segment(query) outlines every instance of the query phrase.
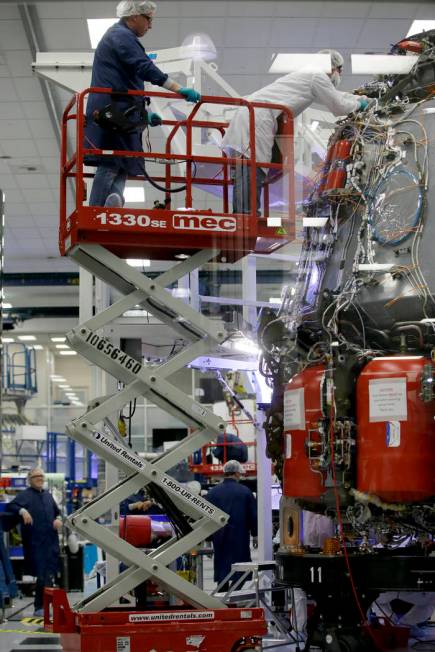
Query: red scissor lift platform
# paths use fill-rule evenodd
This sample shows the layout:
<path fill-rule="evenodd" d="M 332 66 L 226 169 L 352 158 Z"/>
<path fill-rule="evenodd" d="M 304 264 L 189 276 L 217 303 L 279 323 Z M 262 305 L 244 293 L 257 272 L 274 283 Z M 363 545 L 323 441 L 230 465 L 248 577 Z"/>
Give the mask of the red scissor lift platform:
<path fill-rule="evenodd" d="M 233 262 L 252 252 L 271 253 L 294 237 L 293 120 L 286 107 L 231 98 L 203 97 L 184 121 L 164 120 L 168 132 L 164 152 L 105 151 L 84 147 L 85 101 L 90 93 L 111 94 L 111 89 L 92 88 L 76 94 L 65 109 L 62 124 L 60 223 L 60 250 L 63 255 L 70 255 L 91 271 L 116 287 L 127 296 L 67 334 L 69 343 L 89 360 L 107 371 L 124 384 L 114 400 L 120 403 L 132 400 L 132 396 L 146 395 L 151 386 L 157 404 L 167 406 L 168 412 L 179 415 L 194 430 L 168 454 L 149 463 L 141 460 L 134 452 L 95 430 L 105 413 L 112 414 L 114 397 L 108 397 L 67 426 L 69 435 L 127 473 L 134 472 L 125 482 L 135 488 L 152 481 L 173 489 L 194 526 L 191 532 L 160 547 L 148 557 L 100 526 L 97 518 L 103 508 L 127 496 L 124 480 L 69 517 L 72 527 L 127 564 L 126 571 L 71 609 L 65 592 L 57 589 L 46 589 L 44 607 L 45 627 L 60 634 L 64 652 L 194 652 L 253 652 L 260 649 L 261 641 L 267 630 L 262 608 L 241 609 L 227 608 L 222 602 L 181 579 L 166 566 L 184 551 L 182 545 L 196 545 L 226 522 L 227 516 L 179 486 L 164 473 L 178 460 L 184 459 L 217 436 L 225 427 L 216 416 L 166 381 L 164 366 L 162 375 L 154 367 L 151 377 L 145 365 L 125 355 L 98 332 L 128 305 L 139 303 L 165 323 L 186 333 L 189 344 L 169 361 L 172 372 L 186 365 L 208 346 L 222 343 L 227 336 L 218 325 L 166 291 L 166 286 L 209 260 Z M 195 118 L 203 104 L 242 106 L 249 112 L 250 136 L 250 153 L 243 163 L 254 171 L 256 167 L 269 168 L 269 179 L 263 186 L 263 217 L 256 216 L 256 174 L 251 175 L 250 204 L 253 208 L 251 214 L 234 214 L 230 211 L 231 167 L 241 162 L 224 154 L 201 157 L 194 152 L 193 129 L 213 129 L 223 134 L 227 124 Z M 85 205 L 86 180 L 95 176 L 84 169 L 86 156 L 139 157 L 164 163 L 164 174 L 152 180 L 163 186 L 165 208 L 111 208 Z M 166 578 L 162 585 L 179 597 L 183 606 L 166 611 L 135 611 L 109 608 L 122 594 L 123 588 L 136 586 L 140 572 L 155 581 Z M 255 109 L 264 107 L 280 111 L 289 146 L 280 163 L 255 161 Z M 153 281 L 129 268 L 123 259 L 136 257 L 165 260 L 186 259 Z M 269 212 L 269 185 L 279 178 L 285 184 L 289 213 L 270 224 Z M 193 190 L 207 186 L 219 186 L 221 195 L 221 211 L 193 209 Z M 171 189 L 184 184 L 184 209 L 172 208 Z M 128 91 L 127 95 L 176 99 L 173 93 Z M 181 129 L 185 137 L 186 152 L 173 153 L 173 141 Z M 74 188 L 74 205 L 69 207 L 67 190 L 71 180 Z M 186 165 L 182 176 L 172 174 L 174 165 L 181 162 Z M 182 193 L 177 193 L 177 204 L 182 203 Z"/>
<path fill-rule="evenodd" d="M 232 262 L 252 252 L 268 254 L 295 238 L 294 197 L 293 122 L 289 110 L 285 106 L 248 101 L 243 99 L 203 96 L 201 103 L 196 105 L 184 121 L 163 120 L 170 129 L 164 152 L 105 151 L 85 147 L 84 133 L 85 119 L 85 100 L 90 93 L 110 94 L 111 89 L 98 89 L 92 88 L 76 94 L 66 108 L 62 119 L 60 252 L 65 255 L 78 243 L 98 243 L 122 258 L 141 257 L 151 259 L 171 260 L 209 248 L 219 249 L 225 262 Z M 231 158 L 221 152 L 216 156 L 200 156 L 193 152 L 193 129 L 215 130 L 223 134 L 227 123 L 195 119 L 200 107 L 206 104 L 222 105 L 228 107 L 244 106 L 249 113 L 250 129 L 250 156 L 243 161 L 253 169 L 257 166 L 270 171 L 263 187 L 263 217 L 258 217 L 254 208 L 250 214 L 234 214 L 230 210 L 231 167 L 240 163 L 240 159 Z M 85 156 L 96 156 L 107 158 L 120 157 L 138 157 L 161 162 L 166 161 L 164 175 L 153 179 L 167 189 L 164 208 L 125 208 L 107 209 L 84 204 L 86 178 L 92 178 L 93 174 L 83 172 Z M 288 147 L 280 163 L 262 162 L 255 160 L 255 110 L 259 108 L 277 109 L 283 114 L 281 135 L 287 138 Z M 284 176 L 289 213 L 282 218 L 274 218 L 274 226 L 270 226 L 269 207 L 269 185 Z M 222 211 L 193 209 L 193 188 L 218 187 L 222 193 Z M 169 190 L 181 184 L 185 185 L 185 210 L 171 208 L 172 196 Z M 222 170 L 211 177 L 195 176 L 194 169 L 202 164 L 210 164 Z M 75 206 L 72 212 L 67 211 L 67 181 L 72 178 L 75 184 Z M 174 140 L 180 130 L 185 133 L 186 153 L 176 153 L 172 151 Z M 130 91 L 126 95 L 174 99 L 174 93 Z M 176 162 L 185 163 L 186 171 L 183 177 L 172 175 L 172 168 Z M 75 129 L 71 139 L 75 144 L 75 150 L 70 156 L 67 150 L 68 130 L 72 125 Z M 250 205 L 256 207 L 255 174 L 251 174 Z M 183 194 L 177 193 L 177 204 Z"/>

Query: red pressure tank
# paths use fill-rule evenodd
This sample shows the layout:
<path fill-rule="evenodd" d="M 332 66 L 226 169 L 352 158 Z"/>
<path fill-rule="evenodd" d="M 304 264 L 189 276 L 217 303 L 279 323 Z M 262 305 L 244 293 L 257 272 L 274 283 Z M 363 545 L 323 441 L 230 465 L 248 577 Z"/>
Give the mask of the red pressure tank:
<path fill-rule="evenodd" d="M 372 359 L 365 367 L 357 380 L 357 489 L 365 493 L 374 494 L 387 502 L 417 502 L 435 495 L 435 438 L 434 401 L 424 402 L 420 395 L 425 365 L 432 364 L 422 356 L 398 356 Z"/>
<path fill-rule="evenodd" d="M 346 181 L 346 166 L 348 162 L 352 145 L 352 141 L 346 140 L 339 140 L 336 144 L 331 164 L 326 183 L 325 190 L 326 191 L 332 190 L 340 188 L 344 188 Z"/>
<path fill-rule="evenodd" d="M 322 387 L 326 368 L 322 365 L 314 365 L 295 375 L 287 386 L 284 395 L 284 453 L 285 457 L 283 471 L 283 495 L 288 497 L 319 498 L 324 491 L 322 474 L 311 468 L 308 456 L 308 440 L 310 435 L 314 447 L 319 439 L 317 435 L 318 423 L 323 416 L 322 407 Z"/>
<path fill-rule="evenodd" d="M 152 521 L 150 517 L 145 515 L 126 515 L 119 518 L 119 536 L 135 547 L 146 547 L 150 545 L 153 537 L 152 532 Z"/>
<path fill-rule="evenodd" d="M 337 143 L 332 143 L 328 148 L 325 160 L 322 167 L 320 174 L 320 178 L 318 187 L 317 192 L 319 196 L 324 192 L 326 183 L 330 169 L 331 163 L 335 158 L 335 151 Z"/>

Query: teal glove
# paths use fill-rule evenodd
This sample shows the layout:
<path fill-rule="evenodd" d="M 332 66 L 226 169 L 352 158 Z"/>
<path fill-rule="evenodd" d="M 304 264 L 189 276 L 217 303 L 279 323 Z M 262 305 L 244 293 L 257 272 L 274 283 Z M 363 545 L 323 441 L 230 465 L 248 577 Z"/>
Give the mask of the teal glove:
<path fill-rule="evenodd" d="M 191 88 L 187 88 L 183 87 L 176 91 L 181 95 L 189 102 L 196 103 L 200 101 L 201 99 L 201 95 L 195 90 Z"/>
<path fill-rule="evenodd" d="M 360 98 L 362 99 L 359 99 L 359 110 L 363 111 L 366 110 L 369 104 L 368 100 L 364 98 Z"/>
<path fill-rule="evenodd" d="M 162 118 L 157 114 L 153 112 L 148 114 L 148 124 L 152 127 L 158 126 L 162 124 Z"/>

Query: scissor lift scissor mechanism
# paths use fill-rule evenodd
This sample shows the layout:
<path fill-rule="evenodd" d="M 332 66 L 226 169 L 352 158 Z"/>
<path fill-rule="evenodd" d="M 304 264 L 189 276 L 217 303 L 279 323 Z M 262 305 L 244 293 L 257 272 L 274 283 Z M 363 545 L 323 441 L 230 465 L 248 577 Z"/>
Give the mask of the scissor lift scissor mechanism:
<path fill-rule="evenodd" d="M 190 492 L 167 474 L 167 470 L 219 436 L 226 428 L 221 419 L 170 382 L 170 376 L 223 343 L 230 336 L 219 324 L 171 294 L 167 287 L 205 264 L 222 258 L 236 260 L 253 250 L 259 242 L 263 252 L 271 251 L 284 244 L 294 233 L 294 219 L 291 213 L 283 221 L 279 236 L 275 227 L 268 226 L 266 217 L 259 220 L 255 210 L 246 216 L 229 213 L 228 191 L 231 184 L 229 166 L 235 162 L 223 154 L 218 157 L 197 157 L 192 152 L 191 129 L 204 127 L 204 121 L 195 121 L 196 107 L 185 121 L 174 124 L 164 156 L 168 162 L 164 181 L 168 190 L 166 209 L 105 209 L 84 205 L 84 157 L 91 151 L 83 148 L 84 98 L 90 92 L 102 92 L 102 89 L 88 89 L 76 95 L 65 111 L 63 123 L 60 247 L 82 267 L 120 292 L 123 297 L 67 334 L 68 342 L 78 353 L 122 383 L 124 389 L 93 402 L 86 413 L 66 426 L 68 435 L 121 471 L 124 479 L 70 516 L 70 524 L 85 537 L 125 564 L 128 568 L 73 608 L 76 614 L 90 614 L 104 610 L 145 580 L 150 579 L 187 604 L 200 609 L 215 610 L 226 609 L 222 602 L 184 579 L 167 566 L 225 525 L 228 516 L 203 498 Z M 164 493 L 179 512 L 184 515 L 186 526 L 183 531 L 147 554 L 137 549 L 110 529 L 98 522 L 99 517 L 147 484 Z M 188 426 L 190 434 L 174 447 L 149 463 L 124 444 L 109 417 L 139 396 L 143 396 Z M 159 366 L 146 364 L 131 357 L 115 346 L 102 332 L 105 327 L 137 305 L 174 330 L 187 344 L 184 349 Z M 179 217 L 179 211 L 171 209 L 169 188 L 174 181 L 169 163 L 177 158 L 186 161 L 186 206 L 192 206 L 192 186 L 207 181 L 192 177 L 192 162 L 204 158 L 209 162 L 222 164 L 223 210 L 218 213 L 188 209 Z M 186 252 L 190 255 L 154 280 L 126 264 L 125 257 L 174 258 L 177 252 Z M 255 166 L 254 105 L 241 99 L 227 98 L 202 98 L 207 102 L 245 105 L 250 113 L 251 127 L 251 154 L 248 165 Z M 180 125 L 186 129 L 186 155 L 171 154 L 170 143 Z M 289 204 L 293 194 L 293 151 L 279 164 L 265 164 L 289 175 Z M 68 216 L 66 207 L 67 181 L 71 176 L 76 183 L 75 211 Z M 71 157 L 67 157 L 67 128 L 71 121 L 76 122 L 76 150 Z M 281 107 L 287 114 L 288 136 L 292 136 L 293 123 L 287 109 Z M 216 228 L 219 220 L 227 220 L 232 229 Z M 251 200 L 255 197 L 255 173 L 251 185 Z M 122 153 L 97 151 L 104 157 Z M 181 220 L 183 229 L 177 230 L 177 220 Z M 163 156 L 147 152 L 146 157 Z M 109 216 L 103 224 L 102 212 Z M 110 221 L 111 212 L 119 217 Z M 154 93 L 159 96 L 173 95 Z"/>

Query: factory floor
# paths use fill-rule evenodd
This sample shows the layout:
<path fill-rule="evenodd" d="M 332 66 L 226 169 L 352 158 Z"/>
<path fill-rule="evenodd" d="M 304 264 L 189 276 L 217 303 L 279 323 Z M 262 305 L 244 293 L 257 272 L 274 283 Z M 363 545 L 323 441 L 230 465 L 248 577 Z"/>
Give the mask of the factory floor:
<path fill-rule="evenodd" d="M 6 615 L 7 621 L 0 624 L 0 652 L 53 652 L 63 650 L 58 635 L 45 633 L 42 626 L 42 619 L 33 619 L 33 602 L 31 598 L 15 599 L 13 609 L 8 609 Z M 395 652 L 407 652 L 412 650 L 416 652 L 435 652 L 435 638 L 432 642 L 428 641 L 424 642 L 411 641 L 411 645 L 407 649 L 403 648 Z M 267 648 L 275 649 L 279 652 L 295 652 L 295 645 L 290 645 L 271 647 L 275 643 L 271 638 L 263 642 Z M 79 594 L 73 592 L 70 596 L 70 601 L 74 603 L 80 598 Z M 279 641 L 275 641 L 276 646 Z"/>

